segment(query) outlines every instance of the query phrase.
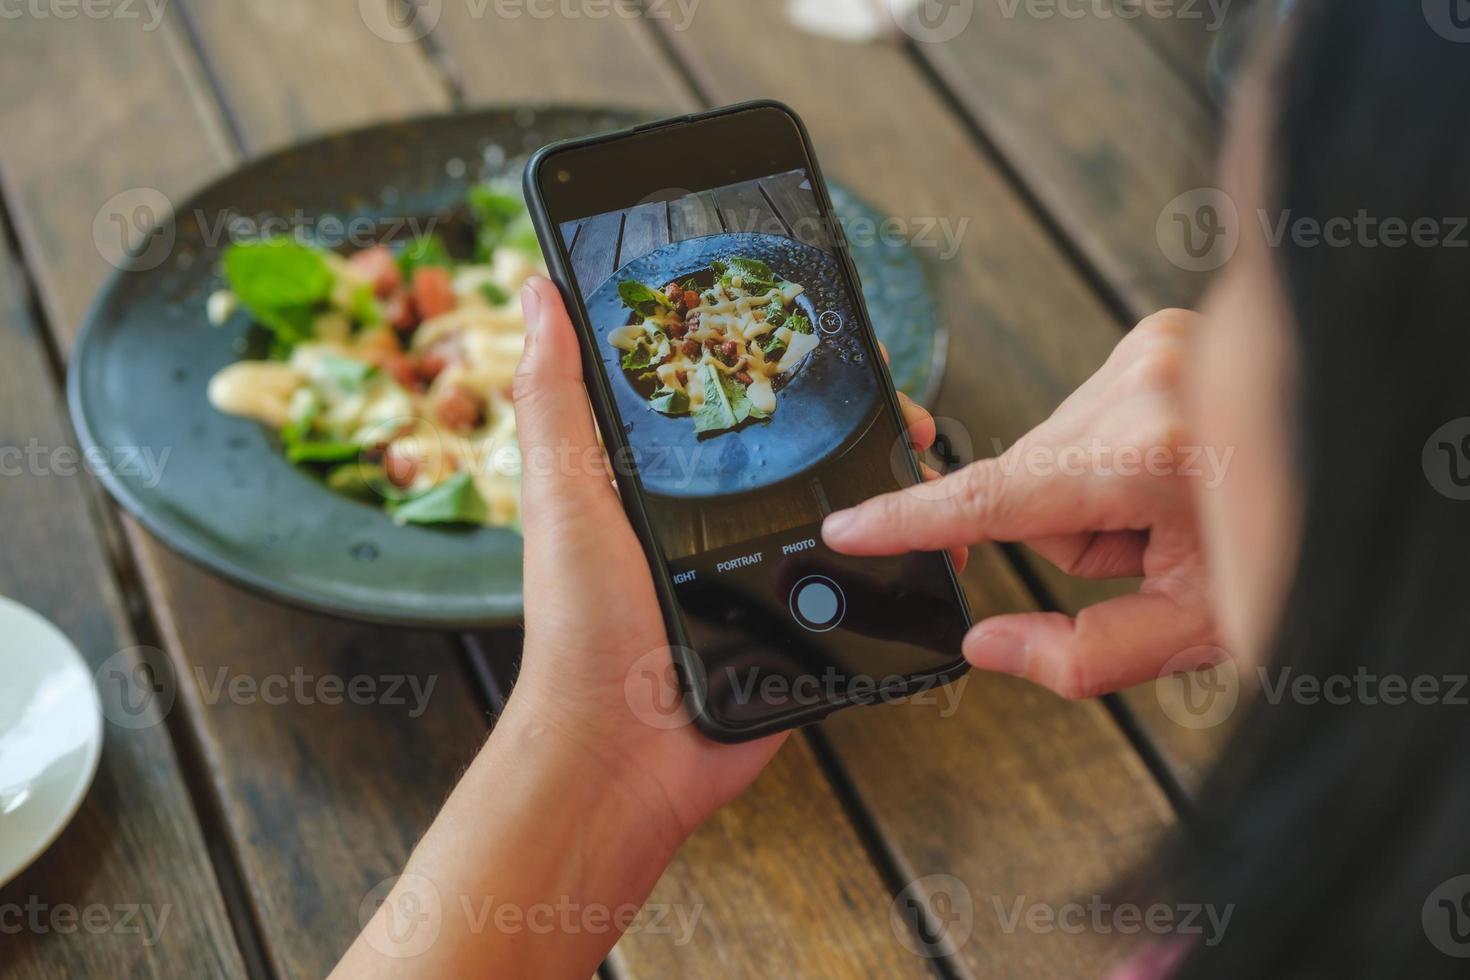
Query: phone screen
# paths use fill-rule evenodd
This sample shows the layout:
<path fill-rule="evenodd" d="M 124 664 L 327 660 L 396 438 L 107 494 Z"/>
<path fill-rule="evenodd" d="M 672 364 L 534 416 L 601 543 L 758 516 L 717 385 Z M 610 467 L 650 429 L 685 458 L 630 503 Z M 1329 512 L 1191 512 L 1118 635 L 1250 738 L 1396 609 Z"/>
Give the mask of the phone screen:
<path fill-rule="evenodd" d="M 834 704 L 871 700 L 900 682 L 954 668 L 968 620 L 951 570 L 942 554 L 849 558 L 824 546 L 820 526 L 826 514 L 916 482 L 914 463 L 889 394 L 863 304 L 798 131 L 786 113 L 765 109 L 640 134 L 549 160 L 541 169 L 542 191 L 569 263 L 630 459 L 641 488 L 644 505 L 701 671 L 706 713 L 733 730 Z"/>

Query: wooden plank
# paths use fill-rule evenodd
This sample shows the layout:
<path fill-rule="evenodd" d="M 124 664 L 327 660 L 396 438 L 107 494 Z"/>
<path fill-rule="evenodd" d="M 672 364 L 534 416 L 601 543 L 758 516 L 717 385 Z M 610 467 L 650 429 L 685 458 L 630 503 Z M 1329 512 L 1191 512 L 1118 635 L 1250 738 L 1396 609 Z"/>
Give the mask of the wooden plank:
<path fill-rule="evenodd" d="M 231 154 L 221 118 L 207 107 L 206 84 L 170 13 L 155 31 L 144 32 L 138 22 L 116 18 L 20 18 L 9 21 L 0 36 L 0 81 L 6 91 L 28 95 L 0 102 L 0 167 L 11 215 L 37 281 L 40 301 L 60 348 L 69 350 L 93 290 L 113 270 L 100 248 L 87 235 L 111 196 L 143 186 L 179 201 L 183 193 L 222 171 Z M 52 69 L 75 59 L 88 59 L 61 73 Z"/>
<path fill-rule="evenodd" d="M 806 175 L 800 171 L 763 179 L 760 183 L 768 198 L 774 206 L 783 223 L 797 240 L 809 245 L 826 250 L 831 248 L 830 238 L 821 219 L 815 194 Z"/>
<path fill-rule="evenodd" d="M 727 230 L 731 232 L 767 234 L 785 237 L 788 233 L 786 226 L 760 189 L 759 182 L 753 181 L 718 189 L 714 194 Z"/>
<path fill-rule="evenodd" d="M 589 295 L 617 270 L 618 264 L 617 258 L 622 237 L 624 217 L 622 212 L 593 216 L 584 222 L 571 253 L 574 274 L 584 294 Z"/>
<path fill-rule="evenodd" d="M 533 3 L 457 2 L 443 2 L 431 37 L 450 63 L 468 103 L 475 105 L 523 101 L 534 104 L 568 102 L 585 105 L 615 105 L 657 112 L 690 107 L 693 99 L 650 34 L 639 29 L 637 0 L 613 0 L 597 10 Z"/>
<path fill-rule="evenodd" d="M 1222 17 L 1203 3 L 1191 9 L 1191 16 L 1150 16 L 1144 12 L 1149 7 L 1140 0 L 1113 0 L 1114 8 L 1126 12 L 1140 12 L 1131 22 L 1160 52 L 1187 82 L 1201 92 L 1208 91 L 1208 67 L 1212 48 L 1235 14 Z M 1236 5 L 1217 3 L 1215 7 L 1227 10 Z M 1249 6 L 1241 4 L 1240 11 Z"/>
<path fill-rule="evenodd" d="M 1167 204 L 1183 193 L 1212 185 L 1218 120 L 1198 92 L 1180 84 L 1174 70 L 1130 23 L 1115 18 L 1046 16 L 1024 4 L 1012 15 L 993 4 L 976 4 L 974 18 L 958 36 L 940 43 L 918 43 L 914 48 L 946 81 L 962 105 L 1062 229 L 1138 319 L 1162 307 L 1191 305 L 1208 281 L 1206 274 L 1186 271 L 1169 261 L 1160 246 L 1155 226 Z"/>
<path fill-rule="evenodd" d="M 753 60 L 724 42 L 745 21 L 773 22 L 783 14 L 776 0 L 753 0 L 739 8 L 708 6 L 675 46 L 704 90 L 719 103 L 765 95 L 789 102 L 808 120 L 829 177 L 845 182 L 887 213 L 918 226 L 948 223 L 963 238 L 952 259 L 929 262 L 951 324 L 953 351 L 939 413 L 960 420 L 978 453 L 989 456 L 995 439 L 1006 445 L 1042 419 L 1104 360 L 1119 336 L 1116 323 L 991 162 L 982 154 L 902 52 L 885 46 L 861 46 L 779 31 L 763 38 L 763 57 Z M 968 721 L 909 730 L 904 712 L 840 715 L 830 724 L 833 744 L 849 771 L 865 773 L 861 794 L 897 855 L 919 873 L 974 867 L 964 845 L 948 845 L 986 831 L 986 823 L 966 824 L 970 811 L 982 813 L 999 801 L 1025 794 L 1036 806 L 1014 825 L 1018 848 L 1026 833 L 1044 842 L 1052 868 L 1080 870 L 1069 885 L 1088 887 L 1094 871 L 1140 857 L 1168 814 L 1160 792 L 1099 704 L 1067 705 L 1034 691 L 1025 719 L 1003 724 L 992 708 L 1024 690 L 1011 687 L 1006 695 L 975 697 Z M 1027 953 L 1012 941 L 1001 946 L 1019 959 L 1001 966 L 973 942 L 961 953 L 978 971 L 1066 976 L 1087 956 L 1065 943 L 1039 943 Z M 978 614 L 1025 607 L 1031 602 L 993 550 L 980 549 L 964 579 Z M 905 771 L 919 769 L 944 782 L 947 801 L 938 812 L 912 805 L 917 794 L 892 792 Z M 992 895 L 1025 893 L 1037 877 L 1031 868 L 1013 866 L 967 872 Z M 1041 745 L 1048 758 L 1087 761 L 1080 773 L 1061 772 L 1054 783 L 1010 759 L 1027 759 Z M 1110 828 L 1119 819 L 1126 829 L 1109 845 L 1069 837 L 1078 823 Z M 1003 763 L 990 781 L 974 781 L 967 761 L 979 751 Z M 918 809 L 932 818 L 923 828 L 905 812 Z M 886 735 L 881 740 L 862 734 L 870 724 Z M 939 771 L 924 759 L 947 760 L 951 768 Z M 982 692 L 997 681 L 978 677 Z"/>
<path fill-rule="evenodd" d="M 227 831 L 277 976 L 324 975 L 358 930 L 357 908 L 372 887 L 396 871 L 484 734 L 484 714 L 463 676 L 457 649 L 446 638 L 351 625 L 299 613 L 245 594 L 182 562 L 130 523 L 127 535 L 147 587 L 153 614 L 179 674 L 180 709 L 194 729 L 224 811 Z M 218 138 L 221 123 L 201 93 L 198 69 L 181 47 L 177 23 L 169 19 L 154 33 L 119 27 L 117 21 L 21 19 L 0 36 L 0 76 L 12 92 L 46 92 L 0 106 L 0 161 L 18 209 L 21 235 L 38 270 L 60 339 L 72 337 L 103 269 L 88 234 L 100 205 L 121 188 L 149 185 L 174 198 L 231 163 L 234 156 Z M 307 678 L 307 690 L 275 705 L 259 697 L 220 695 L 218 685 L 241 677 L 250 685 Z M 313 5 L 312 34 L 350 31 L 345 8 Z M 365 703 L 326 704 L 336 683 L 369 685 Z M 247 49 L 221 44 L 213 58 L 270 59 L 271 43 Z M 54 85 L 47 66 L 63 53 L 71 67 Z M 395 80 L 364 71 L 360 84 L 387 88 Z M 428 692 L 426 709 L 415 716 L 410 691 Z M 281 63 L 275 69 L 288 78 L 299 67 Z M 328 128 L 343 120 L 324 117 L 317 124 Z M 273 122 L 266 112 L 241 116 Z M 51 139 L 34 140 L 38 125 Z M 90 141 L 106 137 L 104 153 Z"/>
<path fill-rule="evenodd" d="M 0 939 L 4 975 L 15 980 L 62 976 L 177 976 L 244 977 L 245 972 L 197 818 L 165 725 L 140 726 L 104 724 L 104 748 L 94 785 L 68 828 L 39 860 L 0 892 L 0 908 L 16 908 L 29 924 L 33 909 L 47 928 L 38 931 L 24 924 Z M 40 336 L 24 309 L 10 253 L 0 244 L 0 446 L 43 449 L 40 467 L 0 478 L 0 592 L 51 619 L 77 646 L 93 669 L 130 674 L 141 667 L 141 656 L 110 569 L 96 512 L 97 490 L 76 463 L 76 450 Z M 109 923 L 121 926 L 119 909 L 135 906 L 137 931 L 89 931 L 83 938 L 51 928 L 53 910 L 70 909 L 74 926 L 85 909 L 106 909 Z M 108 717 L 127 720 L 120 686 L 98 683 Z"/>
<path fill-rule="evenodd" d="M 411 25 L 389 15 L 391 0 L 313 0 L 309 5 L 288 0 L 254 0 L 245 4 L 223 0 L 189 0 L 182 6 L 217 77 L 223 101 L 253 153 L 333 130 L 417 114 L 449 105 L 448 89 L 416 44 Z"/>
<path fill-rule="evenodd" d="M 620 980 L 660 980 L 671 977 L 734 978 L 791 977 L 814 980 L 857 977 L 925 978 L 931 975 L 924 963 L 896 942 L 889 920 L 890 896 L 870 863 L 863 859 L 862 848 L 805 740 L 793 738 L 740 801 L 717 814 L 681 849 L 675 868 L 660 881 L 649 902 L 678 908 L 697 923 L 692 941 L 680 942 L 681 935 L 629 935 L 610 958 Z"/>
<path fill-rule="evenodd" d="M 621 244 L 617 261 L 620 268 L 670 242 L 668 208 L 668 203 L 651 203 L 636 207 L 628 212 L 624 225 Z"/>
<path fill-rule="evenodd" d="M 583 222 L 581 220 L 564 222 L 560 227 L 560 233 L 563 239 L 567 244 L 569 250 L 574 247 Z"/>
<path fill-rule="evenodd" d="M 670 203 L 670 214 L 671 236 L 676 241 L 719 234 L 726 230 L 720 212 L 713 195 L 706 192 L 694 195 L 688 195 Z"/>

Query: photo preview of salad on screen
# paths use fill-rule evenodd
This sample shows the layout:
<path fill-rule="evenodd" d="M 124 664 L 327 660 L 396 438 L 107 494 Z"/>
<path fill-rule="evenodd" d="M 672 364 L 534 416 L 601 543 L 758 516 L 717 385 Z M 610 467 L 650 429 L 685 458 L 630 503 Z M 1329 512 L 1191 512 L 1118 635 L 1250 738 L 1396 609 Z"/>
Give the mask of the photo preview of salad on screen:
<path fill-rule="evenodd" d="M 797 529 L 815 531 L 826 512 L 892 488 L 892 433 L 872 431 L 881 414 L 881 385 L 857 322 L 857 307 L 807 171 L 797 170 L 563 222 L 559 229 L 595 332 L 597 351 L 650 502 L 648 510 L 670 561 L 712 556 Z"/>

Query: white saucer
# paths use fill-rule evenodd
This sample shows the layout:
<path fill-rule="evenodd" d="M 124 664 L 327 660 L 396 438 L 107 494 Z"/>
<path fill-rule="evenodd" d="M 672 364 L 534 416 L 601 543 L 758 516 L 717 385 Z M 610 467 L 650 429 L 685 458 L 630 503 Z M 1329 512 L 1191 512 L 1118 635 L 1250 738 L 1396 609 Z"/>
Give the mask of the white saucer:
<path fill-rule="evenodd" d="M 8 882 L 26 868 L 58 837 L 79 807 L 95 775 L 102 748 L 102 713 L 91 670 L 73 644 L 51 623 L 17 602 L 0 597 L 0 886 Z"/>

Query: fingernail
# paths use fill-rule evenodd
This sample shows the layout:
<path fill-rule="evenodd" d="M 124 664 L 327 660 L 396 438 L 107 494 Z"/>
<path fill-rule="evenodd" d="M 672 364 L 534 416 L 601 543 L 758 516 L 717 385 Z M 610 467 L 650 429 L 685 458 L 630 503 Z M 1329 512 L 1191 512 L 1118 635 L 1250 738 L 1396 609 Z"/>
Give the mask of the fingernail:
<path fill-rule="evenodd" d="M 523 308 L 523 314 L 528 332 L 538 327 L 541 309 L 541 298 L 535 286 L 533 281 L 529 280 L 523 284 L 521 300 Z"/>
<path fill-rule="evenodd" d="M 856 524 L 857 516 L 853 509 L 849 509 L 832 513 L 826 517 L 823 523 L 823 537 L 829 539 L 837 538 L 848 531 Z"/>
<path fill-rule="evenodd" d="M 987 630 L 982 626 L 971 633 L 965 644 L 965 655 L 972 665 L 981 669 L 1015 675 L 1023 675 L 1027 665 L 1027 652 L 1023 638 L 1005 630 Z"/>

